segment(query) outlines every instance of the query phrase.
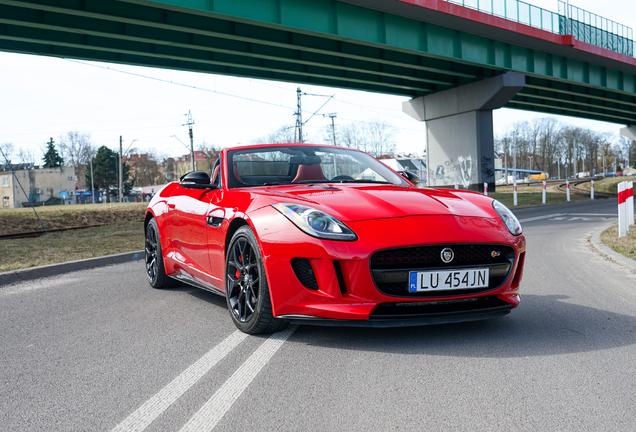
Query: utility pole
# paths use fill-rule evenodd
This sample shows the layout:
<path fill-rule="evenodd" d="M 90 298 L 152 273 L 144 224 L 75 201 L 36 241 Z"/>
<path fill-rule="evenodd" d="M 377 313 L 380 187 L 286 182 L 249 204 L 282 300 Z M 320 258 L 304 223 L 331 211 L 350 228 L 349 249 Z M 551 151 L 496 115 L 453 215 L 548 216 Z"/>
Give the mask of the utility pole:
<path fill-rule="evenodd" d="M 508 159 L 507 161 L 508 155 L 508 138 L 504 136 L 503 140 L 504 146 L 504 173 L 505 185 L 509 184 L 508 183 L 508 166 L 507 168 Z"/>
<path fill-rule="evenodd" d="M 295 128 L 294 141 L 299 143 L 303 143 L 302 125 L 303 125 L 302 121 L 301 98 L 301 90 L 299 86 L 297 89 L 297 110 L 295 114 L 296 116 L 296 123 Z M 298 137 L 298 139 L 295 138 Z"/>
<path fill-rule="evenodd" d="M 190 110 L 188 113 L 188 120 L 187 124 L 189 128 L 190 143 L 191 159 L 192 171 L 196 171 L 195 160 L 193 144 L 193 131 L 192 126 L 194 123 L 194 121 L 191 115 L 191 114 Z"/>
<path fill-rule="evenodd" d="M 122 161 L 123 145 L 122 140 L 122 136 L 120 136 L 120 142 L 119 163 L 119 167 L 118 174 L 119 172 L 118 183 L 118 193 L 119 203 L 123 202 L 122 183 L 123 176 Z"/>
<path fill-rule="evenodd" d="M 330 119 L 331 117 L 332 129 L 333 145 L 336 146 L 335 124 L 334 120 L 337 115 L 337 113 L 330 113 L 329 115 Z"/>
<path fill-rule="evenodd" d="M 91 182 L 92 198 L 91 203 L 95 203 L 95 192 L 94 188 L 93 169 L 92 158 L 91 156 L 90 162 L 91 178 Z"/>

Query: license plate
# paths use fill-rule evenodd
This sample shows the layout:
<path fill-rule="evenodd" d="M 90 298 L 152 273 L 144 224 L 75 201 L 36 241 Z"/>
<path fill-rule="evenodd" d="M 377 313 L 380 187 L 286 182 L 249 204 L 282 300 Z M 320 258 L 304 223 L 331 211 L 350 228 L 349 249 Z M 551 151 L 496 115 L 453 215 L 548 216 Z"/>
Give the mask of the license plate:
<path fill-rule="evenodd" d="M 456 270 L 442 270 L 422 272 L 409 272 L 409 292 L 416 292 L 442 290 L 466 289 L 488 287 L 489 281 L 489 268 L 480 268 L 478 269 Z"/>

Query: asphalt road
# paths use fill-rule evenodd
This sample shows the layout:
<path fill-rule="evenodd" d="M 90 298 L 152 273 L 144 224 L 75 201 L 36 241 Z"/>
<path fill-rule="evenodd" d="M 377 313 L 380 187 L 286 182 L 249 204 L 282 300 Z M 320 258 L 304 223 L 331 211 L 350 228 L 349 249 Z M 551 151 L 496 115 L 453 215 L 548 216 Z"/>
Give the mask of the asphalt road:
<path fill-rule="evenodd" d="M 236 333 L 222 298 L 193 288 L 154 290 L 145 282 L 143 262 L 134 262 L 0 287 L 0 431 L 184 430 L 249 431 L 347 430 L 624 431 L 636 429 L 636 275 L 596 254 L 585 240 L 590 233 L 616 220 L 616 201 L 600 201 L 518 210 L 529 243 L 520 307 L 504 318 L 481 322 L 399 329 L 352 329 L 301 326 L 273 336 L 253 337 Z"/>

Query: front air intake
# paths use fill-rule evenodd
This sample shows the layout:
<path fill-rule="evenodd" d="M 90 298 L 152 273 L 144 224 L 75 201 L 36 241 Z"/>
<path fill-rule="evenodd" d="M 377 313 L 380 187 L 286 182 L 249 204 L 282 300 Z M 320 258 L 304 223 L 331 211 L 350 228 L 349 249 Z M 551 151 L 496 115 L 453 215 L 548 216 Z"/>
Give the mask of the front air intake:
<path fill-rule="evenodd" d="M 346 285 L 345 281 L 340 262 L 336 260 L 333 260 L 334 268 L 337 278 L 341 294 L 346 294 L 347 292 Z"/>
<path fill-rule="evenodd" d="M 305 258 L 293 258 L 291 261 L 292 268 L 296 276 L 303 286 L 309 289 L 314 290 L 318 290 L 318 286 L 316 278 L 313 269 L 309 260 Z"/>

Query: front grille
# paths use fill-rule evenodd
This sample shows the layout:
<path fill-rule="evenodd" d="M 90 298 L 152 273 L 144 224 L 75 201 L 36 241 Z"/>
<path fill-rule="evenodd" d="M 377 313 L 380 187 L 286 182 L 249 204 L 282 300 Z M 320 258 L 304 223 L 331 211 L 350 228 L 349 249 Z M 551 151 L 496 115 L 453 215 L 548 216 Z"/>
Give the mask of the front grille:
<path fill-rule="evenodd" d="M 307 258 L 293 258 L 291 261 L 292 268 L 295 274 L 304 287 L 314 290 L 318 290 L 318 286 L 316 278 L 310 262 Z"/>
<path fill-rule="evenodd" d="M 372 276 L 377 288 L 383 293 L 391 296 L 422 297 L 457 296 L 487 291 L 495 289 L 504 283 L 514 263 L 515 255 L 514 248 L 502 245 L 464 244 L 452 245 L 431 245 L 384 250 L 374 253 L 370 260 Z M 466 269 L 472 267 L 489 268 L 489 286 L 485 288 L 411 293 L 408 289 L 409 271 L 449 270 L 454 269 Z M 451 248 L 454 253 L 454 258 L 448 265 L 441 260 L 441 253 L 444 248 Z"/>

